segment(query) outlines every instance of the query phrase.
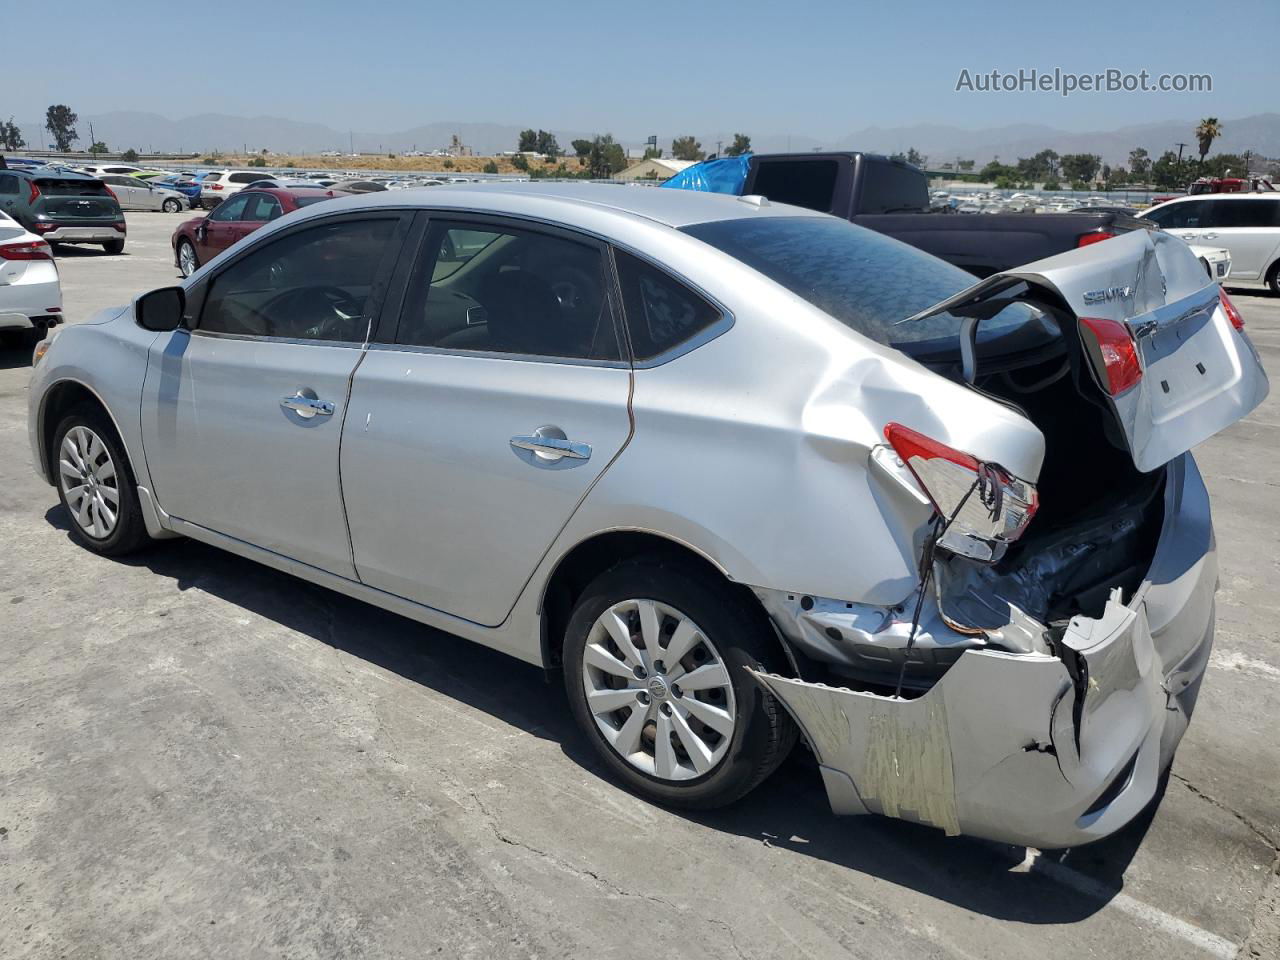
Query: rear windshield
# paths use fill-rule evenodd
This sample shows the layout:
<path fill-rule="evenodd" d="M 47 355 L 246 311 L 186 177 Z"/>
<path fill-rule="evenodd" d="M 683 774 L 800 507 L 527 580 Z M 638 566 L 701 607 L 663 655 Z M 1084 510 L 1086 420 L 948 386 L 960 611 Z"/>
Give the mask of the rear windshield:
<path fill-rule="evenodd" d="M 39 178 L 34 181 L 41 193 L 47 196 L 108 196 L 105 185 L 101 181 L 88 179 L 84 180 Z"/>
<path fill-rule="evenodd" d="M 864 336 L 889 346 L 944 344 L 958 339 L 960 319 L 946 313 L 902 325 L 898 322 L 978 282 L 978 278 L 931 255 L 886 236 L 832 217 L 759 218 L 743 218 L 686 226 L 683 231 L 733 256 Z M 1015 303 L 980 325 L 979 338 L 981 342 L 1021 325 L 1037 313 L 1029 307 Z"/>
<path fill-rule="evenodd" d="M 831 212 L 834 202 L 834 191 L 839 169 L 838 161 L 834 159 L 804 160 L 763 160 L 757 160 L 758 166 L 750 192 L 764 196 L 775 202 L 795 205 L 822 212 Z"/>

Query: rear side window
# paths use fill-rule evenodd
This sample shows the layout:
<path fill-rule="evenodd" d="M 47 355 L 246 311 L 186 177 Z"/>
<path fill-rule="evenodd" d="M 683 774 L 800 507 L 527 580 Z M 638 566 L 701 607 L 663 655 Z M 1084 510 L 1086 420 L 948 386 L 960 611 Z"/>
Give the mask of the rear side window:
<path fill-rule="evenodd" d="M 245 184 L 252 183 L 263 178 L 259 173 L 231 173 L 228 178 L 228 182 Z"/>
<path fill-rule="evenodd" d="M 8 174 L 0 173 L 0 194 L 6 194 L 10 195 L 19 193 L 19 178 L 12 174 Z"/>
<path fill-rule="evenodd" d="M 105 185 L 102 181 L 88 179 L 84 180 L 41 178 L 34 181 L 41 193 L 46 196 L 107 196 L 107 190 Z"/>
<path fill-rule="evenodd" d="M 621 251 L 615 251 L 618 274 L 622 292 L 624 312 L 634 358 L 641 361 L 654 358 L 686 342 L 718 321 L 722 315 L 718 309 L 698 294 L 663 271 L 636 257 Z"/>
<path fill-rule="evenodd" d="M 394 217 L 314 225 L 258 247 L 215 276 L 199 321 L 199 331 L 255 336 L 333 341 L 357 344 L 364 343 L 376 301 L 375 288 L 399 223 Z"/>
<path fill-rule="evenodd" d="M 861 161 L 861 183 L 857 212 L 861 214 L 880 214 L 918 211 L 928 209 L 929 203 L 927 180 L 919 171 L 893 162 L 863 157 Z"/>
<path fill-rule="evenodd" d="M 602 251 L 597 245 L 522 227 L 442 220 L 431 225 L 424 240 L 423 251 L 410 282 L 407 302 L 396 336 L 397 343 L 446 349 L 572 359 L 619 360 L 621 353 L 606 284 Z"/>
<path fill-rule="evenodd" d="M 1273 227 L 1280 226 L 1280 201 L 1266 199 L 1244 199 L 1240 200 L 1214 200 L 1208 220 L 1208 226 L 1227 228 Z"/>
<path fill-rule="evenodd" d="M 759 161 L 756 175 L 751 188 L 752 193 L 762 195 L 776 202 L 796 205 L 821 212 L 829 212 L 833 209 L 835 188 L 840 164 L 834 159 L 796 160 Z"/>
<path fill-rule="evenodd" d="M 240 219 L 245 221 L 260 222 L 265 222 L 279 217 L 283 212 L 278 200 L 273 196 L 266 194 L 252 194 Z"/>

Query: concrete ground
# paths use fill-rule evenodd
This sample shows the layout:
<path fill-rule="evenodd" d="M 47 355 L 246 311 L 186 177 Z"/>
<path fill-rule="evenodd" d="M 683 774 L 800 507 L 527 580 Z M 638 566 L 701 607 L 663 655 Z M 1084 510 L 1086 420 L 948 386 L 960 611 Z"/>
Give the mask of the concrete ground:
<path fill-rule="evenodd" d="M 1280 399 L 1276 393 L 1247 419 L 1204 445 L 1198 458 L 1214 497 L 1222 570 L 1217 643 L 1196 715 L 1159 808 L 1119 835 L 1083 849 L 1041 855 L 881 819 L 831 817 L 815 771 L 799 752 L 767 784 L 732 809 L 690 816 L 642 803 L 610 782 L 571 723 L 563 694 L 530 666 L 192 542 L 171 542 L 128 562 L 103 560 L 72 544 L 54 492 L 33 475 L 25 430 L 29 355 L 0 351 L 0 958 L 342 957 L 903 957 L 1280 957 L 1280 736 L 1280 594 L 1277 573 Z M 175 279 L 167 239 L 179 216 L 133 215 L 124 256 L 73 250 L 60 259 L 68 320 Z M 1280 301 L 1255 290 L 1232 290 L 1266 365 L 1280 371 Z"/>

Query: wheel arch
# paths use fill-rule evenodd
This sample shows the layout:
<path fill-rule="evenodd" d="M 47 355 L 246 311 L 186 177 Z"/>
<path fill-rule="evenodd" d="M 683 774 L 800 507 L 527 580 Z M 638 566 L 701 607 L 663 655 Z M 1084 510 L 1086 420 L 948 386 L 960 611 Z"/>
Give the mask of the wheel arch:
<path fill-rule="evenodd" d="M 82 381 L 71 379 L 63 379 L 49 387 L 42 398 L 39 410 L 38 428 L 40 461 L 40 471 L 50 485 L 56 483 L 53 467 L 52 446 L 57 425 L 69 411 L 83 404 L 88 404 L 100 410 L 108 419 L 132 467 L 135 461 L 118 422 L 108 406 L 97 392 Z"/>
<path fill-rule="evenodd" d="M 617 529 L 598 532 L 578 542 L 559 559 L 543 587 L 539 607 L 539 623 L 542 666 L 548 673 L 559 672 L 565 631 L 577 599 L 594 578 L 620 563 L 641 557 L 690 563 L 710 576 L 720 580 L 739 596 L 742 602 L 772 627 L 772 620 L 752 590 L 733 579 L 721 565 L 696 547 L 666 535 L 643 529 Z M 787 653 L 775 629 L 774 634 L 781 652 Z"/>

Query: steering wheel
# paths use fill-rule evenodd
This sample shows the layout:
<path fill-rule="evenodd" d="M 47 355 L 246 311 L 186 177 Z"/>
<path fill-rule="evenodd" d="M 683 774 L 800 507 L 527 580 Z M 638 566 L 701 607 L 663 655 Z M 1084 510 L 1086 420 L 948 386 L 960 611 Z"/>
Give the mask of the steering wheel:
<path fill-rule="evenodd" d="M 265 314 L 279 316 L 278 312 L 284 312 L 286 316 L 297 317 L 305 323 L 314 315 L 319 315 L 315 321 L 291 330 L 289 334 L 316 339 L 350 339 L 353 332 L 351 325 L 359 316 L 344 313 L 338 309 L 339 304 L 352 300 L 350 294 L 344 289 L 330 285 L 323 285 L 289 290 L 274 298 L 262 309 Z"/>
<path fill-rule="evenodd" d="M 548 282 L 559 304 L 563 317 L 571 323 L 583 327 L 594 322 L 597 305 L 602 301 L 601 281 L 589 271 L 575 266 L 563 265 L 555 268 L 549 273 Z"/>

